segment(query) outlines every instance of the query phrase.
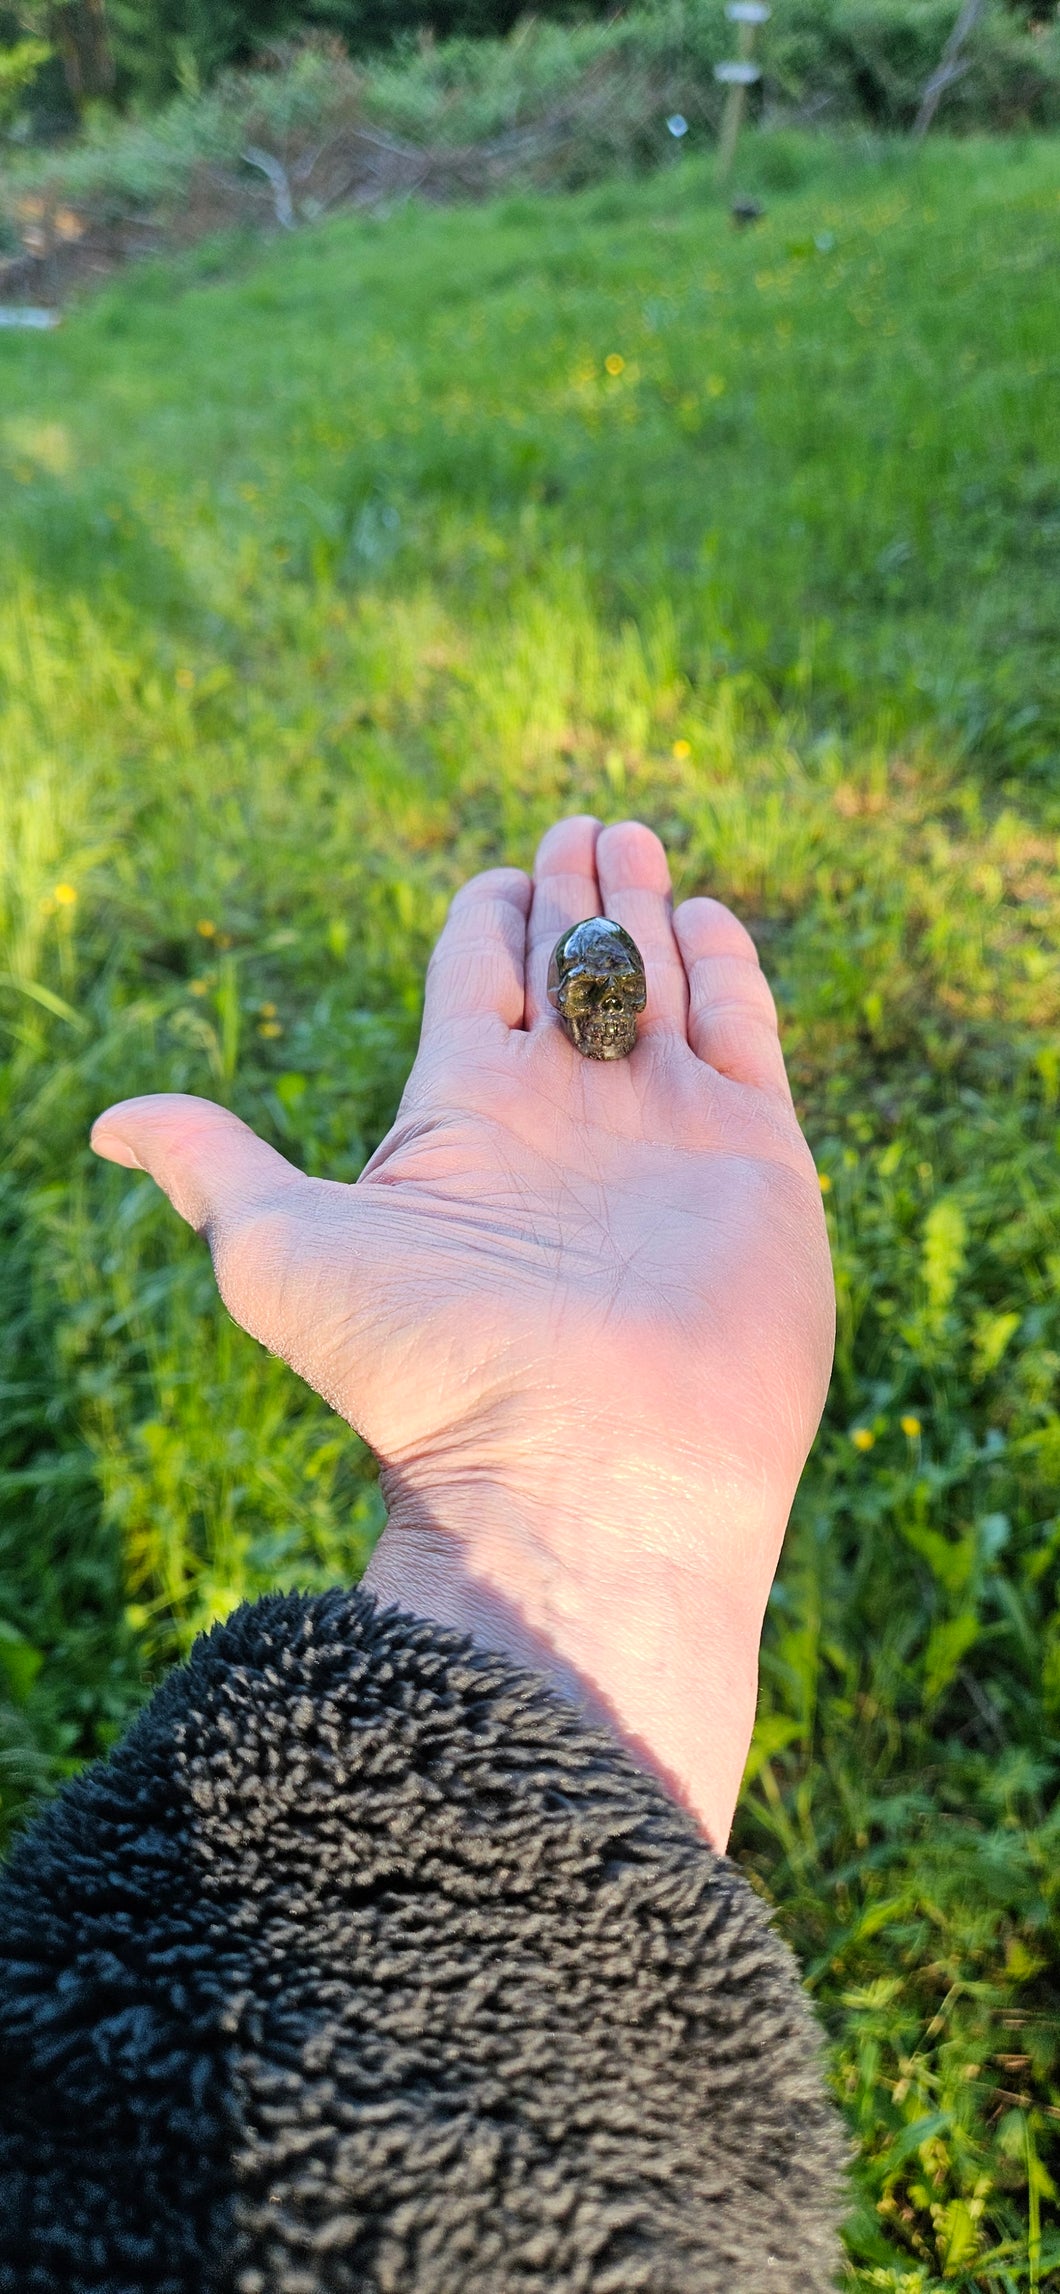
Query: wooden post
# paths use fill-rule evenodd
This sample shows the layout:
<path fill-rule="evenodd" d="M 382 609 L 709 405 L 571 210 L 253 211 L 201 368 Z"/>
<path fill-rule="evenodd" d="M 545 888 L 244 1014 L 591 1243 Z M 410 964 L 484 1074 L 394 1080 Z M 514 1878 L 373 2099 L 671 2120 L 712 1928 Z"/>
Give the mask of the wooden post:
<path fill-rule="evenodd" d="M 729 0 L 725 13 L 739 28 L 737 59 L 717 65 L 714 72 L 715 78 L 728 87 L 719 140 L 716 174 L 719 185 L 724 185 L 729 178 L 745 113 L 748 87 L 761 77 L 760 69 L 753 59 L 757 30 L 769 18 L 771 11 L 765 0 Z"/>

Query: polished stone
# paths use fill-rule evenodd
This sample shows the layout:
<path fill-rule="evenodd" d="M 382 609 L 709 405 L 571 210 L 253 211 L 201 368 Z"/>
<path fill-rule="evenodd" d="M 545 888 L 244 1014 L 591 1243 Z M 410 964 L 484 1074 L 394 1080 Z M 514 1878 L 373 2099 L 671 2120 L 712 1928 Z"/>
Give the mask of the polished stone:
<path fill-rule="evenodd" d="M 584 1057 L 609 1061 L 627 1056 L 635 1045 L 638 1014 L 644 1010 L 647 998 L 644 964 L 633 939 L 622 927 L 608 919 L 595 916 L 567 929 L 556 944 L 549 966 L 547 995 L 573 1044 Z"/>

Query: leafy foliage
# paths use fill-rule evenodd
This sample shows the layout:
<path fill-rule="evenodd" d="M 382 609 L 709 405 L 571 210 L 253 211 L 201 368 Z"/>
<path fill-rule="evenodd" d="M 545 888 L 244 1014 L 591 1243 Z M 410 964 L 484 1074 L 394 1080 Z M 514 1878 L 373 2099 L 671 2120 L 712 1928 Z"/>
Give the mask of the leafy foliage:
<path fill-rule="evenodd" d="M 594 0 L 552 0 L 528 13 L 520 0 L 104 0 L 22 0 L 18 9 L 0 10 L 0 50 L 28 32 L 59 49 L 75 109 L 114 96 L 136 116 L 178 102 L 178 141 L 195 141 L 195 106 L 227 77 L 229 109 L 246 105 L 240 81 L 249 64 L 282 74 L 291 43 L 308 42 L 342 60 L 354 56 L 373 111 L 432 140 L 496 134 L 558 105 L 585 109 L 602 74 L 618 107 L 611 154 L 639 164 L 651 155 L 648 122 L 656 128 L 656 158 L 665 150 L 665 106 L 679 104 L 693 125 L 714 123 L 720 103 L 713 66 L 732 53 L 734 33 L 721 0 L 645 0 L 619 13 Z M 777 0 L 761 45 L 766 116 L 802 111 L 826 121 L 861 120 L 886 133 L 908 128 L 954 22 L 954 0 Z M 964 52 L 966 65 L 945 94 L 946 118 L 951 125 L 1049 123 L 1060 117 L 1060 38 L 1054 17 L 990 0 Z M 201 126 L 207 149 L 217 138 L 209 101 Z M 55 108 L 54 71 L 46 89 L 45 111 Z"/>
<path fill-rule="evenodd" d="M 127 86 L 156 103 L 178 88 L 208 85 L 220 69 L 246 61 L 269 42 L 313 32 L 334 33 L 357 52 L 379 48 L 420 33 L 430 39 L 505 37 L 523 14 L 522 0 L 160 0 L 106 0 L 115 58 Z M 570 15 L 566 0 L 546 0 L 542 15 Z M 575 13 L 597 12 L 582 6 Z"/>
<path fill-rule="evenodd" d="M 125 1092 L 171 1086 L 223 1097 L 309 1169 L 351 1177 L 387 1124 L 414 1046 L 423 963 L 450 890 L 474 866 L 529 857 L 558 807 L 642 813 L 671 844 L 679 891 L 716 890 L 748 916 L 771 976 L 832 1225 L 841 1318 L 836 1374 L 767 1625 L 762 1710 L 734 1847 L 803 1957 L 858 2148 L 849 2283 L 863 2294 L 1021 2294 L 1055 2277 L 1060 1676 L 1060 1191 L 1058 1187 L 1059 477 L 1049 427 L 1057 157 L 1050 143 L 936 145 L 909 161 L 777 136 L 747 143 L 740 174 L 769 210 L 754 232 L 734 233 L 695 160 L 650 181 L 463 211 L 338 220 L 250 260 L 216 245 L 108 291 L 46 339 L 0 339 L 8 491 L 0 645 L 5 1319 L 0 1469 L 1 1771 L 7 1817 L 111 1736 L 168 1658 L 244 1591 L 357 1574 L 380 1519 L 370 1460 L 299 1383 L 230 1326 L 200 1249 L 142 1182 L 89 1161 L 90 1115 Z"/>
<path fill-rule="evenodd" d="M 0 124 L 4 124 L 15 115 L 24 92 L 34 81 L 43 65 L 49 61 L 52 52 L 47 43 L 33 39 L 21 39 L 8 46 L 0 46 Z"/>

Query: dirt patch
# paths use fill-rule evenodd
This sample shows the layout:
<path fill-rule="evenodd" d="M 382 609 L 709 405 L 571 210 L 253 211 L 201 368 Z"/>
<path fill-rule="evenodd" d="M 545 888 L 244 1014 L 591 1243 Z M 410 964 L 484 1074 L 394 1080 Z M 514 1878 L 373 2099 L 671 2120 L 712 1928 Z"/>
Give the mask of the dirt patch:
<path fill-rule="evenodd" d="M 383 209 L 412 196 L 437 204 L 482 200 L 510 186 L 578 178 L 578 153 L 612 122 L 613 75 L 601 74 L 597 88 L 582 89 L 577 104 L 495 138 L 458 147 L 422 145 L 387 134 L 356 116 L 330 120 L 290 138 L 251 132 L 233 164 L 196 162 L 177 194 L 147 209 L 132 207 L 122 213 L 120 194 L 80 201 L 61 188 L 42 187 L 13 200 L 8 213 L 23 245 L 0 263 L 0 303 L 59 308 L 80 292 L 89 291 L 131 262 L 198 243 L 214 233 L 244 229 L 264 236 L 301 228 L 340 208 Z M 653 91 L 641 100 L 654 110 L 662 99 Z"/>

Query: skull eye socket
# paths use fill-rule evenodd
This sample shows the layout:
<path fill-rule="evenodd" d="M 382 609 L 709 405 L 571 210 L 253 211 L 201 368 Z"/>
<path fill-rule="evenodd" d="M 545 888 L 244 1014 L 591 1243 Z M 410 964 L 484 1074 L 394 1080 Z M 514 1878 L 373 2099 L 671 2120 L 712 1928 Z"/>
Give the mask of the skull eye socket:
<path fill-rule="evenodd" d="M 564 1004 L 566 1009 L 575 1013 L 598 1014 L 622 1013 L 629 999 L 632 982 L 623 977 L 610 976 L 604 979 L 583 975 L 565 982 Z"/>
<path fill-rule="evenodd" d="M 561 1007 L 574 1014 L 614 1015 L 623 1013 L 635 1000 L 637 982 L 633 974 L 610 975 L 604 979 L 584 974 L 569 979 L 560 985 Z"/>
<path fill-rule="evenodd" d="M 636 1031 L 636 1014 L 645 1009 L 646 985 L 640 954 L 621 928 L 606 919 L 592 918 L 573 928 L 557 943 L 551 957 L 547 987 L 548 1001 L 562 1018 L 571 1039 L 589 1058 L 619 1058 L 632 1048 Z"/>

